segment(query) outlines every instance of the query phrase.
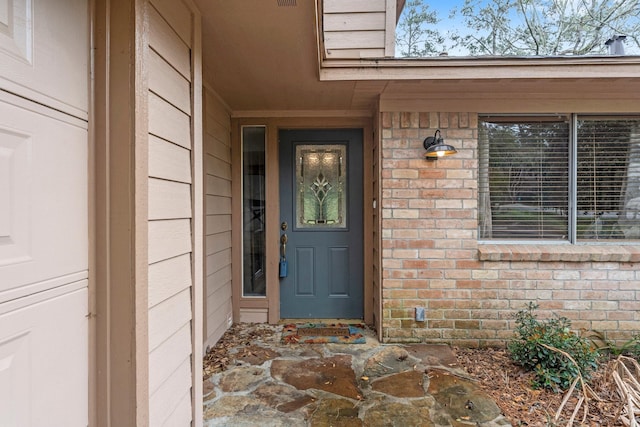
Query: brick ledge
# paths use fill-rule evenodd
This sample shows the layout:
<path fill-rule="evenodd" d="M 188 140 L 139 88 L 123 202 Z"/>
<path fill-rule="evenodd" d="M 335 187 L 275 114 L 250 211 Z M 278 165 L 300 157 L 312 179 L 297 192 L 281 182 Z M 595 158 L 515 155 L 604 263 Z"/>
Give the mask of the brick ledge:
<path fill-rule="evenodd" d="M 533 244 L 478 244 L 478 256 L 480 261 L 557 261 L 580 262 L 640 262 L 640 246 L 636 245 L 555 245 Z"/>

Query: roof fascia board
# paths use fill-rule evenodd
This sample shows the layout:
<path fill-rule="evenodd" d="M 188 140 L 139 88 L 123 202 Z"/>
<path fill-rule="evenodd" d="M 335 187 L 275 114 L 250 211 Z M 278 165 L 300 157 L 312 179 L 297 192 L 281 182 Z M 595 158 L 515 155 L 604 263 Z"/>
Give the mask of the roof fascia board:
<path fill-rule="evenodd" d="M 611 57 L 607 56 L 588 57 L 520 58 L 434 58 L 410 60 L 406 59 L 354 60 L 322 60 L 320 64 L 320 81 L 365 80 L 468 79 L 490 79 L 507 78 L 511 79 L 588 78 L 638 78 L 640 74 L 640 56 Z"/>

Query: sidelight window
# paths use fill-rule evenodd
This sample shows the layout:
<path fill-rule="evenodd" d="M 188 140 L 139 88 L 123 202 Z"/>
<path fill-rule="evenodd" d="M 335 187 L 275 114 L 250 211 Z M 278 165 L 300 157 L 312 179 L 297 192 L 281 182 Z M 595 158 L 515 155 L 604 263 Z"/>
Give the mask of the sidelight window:
<path fill-rule="evenodd" d="M 266 296 L 266 278 L 265 274 L 266 262 L 265 237 L 265 172 L 266 168 L 265 141 L 266 132 L 264 126 L 244 126 L 242 130 L 242 191 L 243 197 L 242 201 L 243 215 L 242 241 L 243 249 L 243 296 Z"/>

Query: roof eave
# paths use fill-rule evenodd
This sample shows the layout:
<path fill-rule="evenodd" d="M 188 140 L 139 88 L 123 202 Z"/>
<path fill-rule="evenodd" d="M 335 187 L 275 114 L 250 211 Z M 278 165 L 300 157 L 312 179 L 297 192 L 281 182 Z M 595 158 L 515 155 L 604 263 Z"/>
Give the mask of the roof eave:
<path fill-rule="evenodd" d="M 325 59 L 321 61 L 319 73 L 321 81 L 359 80 L 420 80 L 424 79 L 441 80 L 459 79 L 464 80 L 493 79 L 551 79 L 574 78 L 640 78 L 640 56 L 566 56 L 562 57 L 443 57 L 411 59 L 405 58 L 384 58 L 372 60 L 335 60 Z"/>

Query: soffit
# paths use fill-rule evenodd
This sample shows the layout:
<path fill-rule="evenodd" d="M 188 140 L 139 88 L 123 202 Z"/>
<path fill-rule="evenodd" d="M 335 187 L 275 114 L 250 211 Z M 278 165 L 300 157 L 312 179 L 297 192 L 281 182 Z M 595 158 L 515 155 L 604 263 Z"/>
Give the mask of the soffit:
<path fill-rule="evenodd" d="M 637 57 L 619 58 L 612 62 L 606 58 L 586 59 L 565 58 L 555 61 L 547 58 L 508 60 L 405 61 L 397 60 L 335 62 L 323 64 L 322 73 L 331 72 L 335 79 L 321 80 L 318 59 L 315 0 L 195 0 L 202 13 L 204 80 L 210 85 L 237 116 L 256 114 L 290 114 L 294 112 L 371 112 L 378 100 L 393 101 L 396 109 L 405 100 L 430 99 L 449 102 L 450 108 L 459 108 L 451 100 L 472 98 L 478 103 L 484 99 L 511 99 L 515 101 L 530 99 L 574 99 L 587 98 L 607 100 L 618 98 L 627 99 L 624 109 L 633 106 L 640 89 L 640 63 Z M 279 6 L 278 3 L 296 4 L 292 6 Z"/>
<path fill-rule="evenodd" d="M 318 71 L 315 0 L 280 1 L 285 4 L 295 3 L 295 6 L 278 6 L 278 0 L 196 0 L 202 16 L 204 79 L 214 89 L 233 111 L 280 111 L 354 110 L 370 109 L 377 94 L 368 83 L 362 86 L 353 81 L 320 82 Z"/>

